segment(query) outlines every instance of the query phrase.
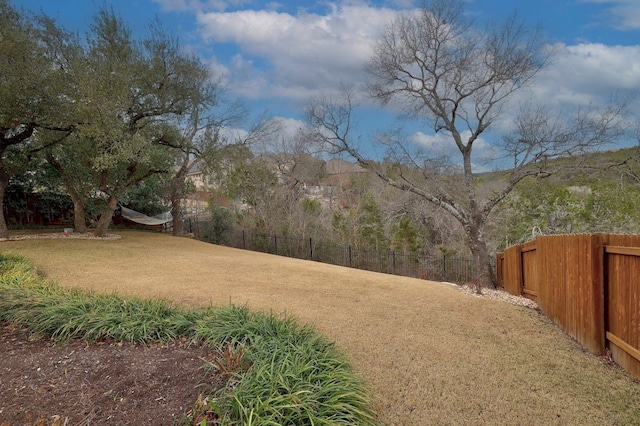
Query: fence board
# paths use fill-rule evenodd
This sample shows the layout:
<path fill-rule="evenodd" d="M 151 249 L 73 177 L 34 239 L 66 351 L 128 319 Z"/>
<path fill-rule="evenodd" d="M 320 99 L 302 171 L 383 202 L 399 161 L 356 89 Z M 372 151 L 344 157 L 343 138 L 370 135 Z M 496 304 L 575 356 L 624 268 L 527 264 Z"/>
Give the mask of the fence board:
<path fill-rule="evenodd" d="M 593 311 L 587 310 L 594 315 L 590 317 L 590 321 L 585 324 L 584 328 L 595 327 L 594 339 L 596 339 L 597 347 L 604 354 L 606 345 L 606 322 L 605 318 L 606 312 L 606 304 L 605 291 L 606 279 L 604 273 L 604 243 L 606 236 L 602 234 L 592 236 L 590 253 L 592 257 L 589 261 L 591 268 L 591 281 L 590 286 L 592 293 L 593 307 Z"/>
<path fill-rule="evenodd" d="M 581 341 L 588 341 L 587 348 L 596 353 L 604 353 L 605 349 L 604 288 L 603 263 L 603 237 L 600 233 L 595 235 L 583 235 L 579 237 L 581 252 L 576 252 L 579 267 L 578 274 L 579 278 L 577 292 L 580 302 L 576 315 L 577 332 Z"/>
<path fill-rule="evenodd" d="M 496 277 L 497 285 L 499 286 L 503 286 L 504 288 L 504 265 L 505 257 L 504 252 L 501 252 L 496 254 Z"/>
<path fill-rule="evenodd" d="M 518 276 L 518 270 L 508 270 L 512 268 L 519 268 L 522 274 L 523 290 L 525 295 L 538 303 L 541 310 L 568 333 L 591 351 L 599 354 L 604 352 L 604 305 L 602 263 L 602 237 L 598 235 L 559 235 L 555 236 L 542 236 L 520 247 L 520 259 L 521 265 L 517 265 L 518 249 L 510 248 L 506 250 L 504 263 L 505 289 L 513 294 L 518 294 L 506 286 L 507 276 Z"/>
<path fill-rule="evenodd" d="M 560 324 L 566 324 L 566 319 L 566 288 L 565 284 L 571 271 L 566 269 L 566 257 L 567 253 L 564 247 L 564 240 L 560 238 L 539 237 L 536 241 L 540 253 L 538 265 L 539 280 L 542 284 L 539 292 L 538 303 L 541 310 L 554 321 Z"/>
<path fill-rule="evenodd" d="M 509 248 L 504 252 L 503 273 L 503 283 L 505 290 L 514 295 L 522 295 L 522 259 L 521 246 L 517 245 Z"/>
<path fill-rule="evenodd" d="M 608 241 L 609 245 L 604 248 L 607 275 L 606 286 L 606 329 L 607 345 L 614 360 L 626 370 L 636 377 L 640 379 L 640 247 L 640 236 L 609 236 Z"/>
<path fill-rule="evenodd" d="M 523 245 L 522 250 L 522 291 L 524 296 L 536 302 L 538 301 L 539 289 L 538 281 L 539 282 L 538 270 L 536 266 L 537 248 L 535 241 Z"/>
<path fill-rule="evenodd" d="M 619 254 L 624 254 L 636 256 L 640 256 L 640 248 L 636 247 L 631 247 L 611 246 L 606 246 L 605 251 L 606 253 Z"/>
<path fill-rule="evenodd" d="M 513 294 L 522 294 L 518 287 L 511 284 L 520 278 L 526 292 L 531 293 L 534 286 L 538 286 L 537 302 L 542 311 L 591 352 L 602 354 L 606 347 L 610 349 L 614 360 L 634 376 L 640 379 L 640 236 L 599 234 L 589 235 L 562 235 L 538 237 L 534 243 L 511 247 L 505 250 L 501 273 L 505 281 L 505 289 Z"/>

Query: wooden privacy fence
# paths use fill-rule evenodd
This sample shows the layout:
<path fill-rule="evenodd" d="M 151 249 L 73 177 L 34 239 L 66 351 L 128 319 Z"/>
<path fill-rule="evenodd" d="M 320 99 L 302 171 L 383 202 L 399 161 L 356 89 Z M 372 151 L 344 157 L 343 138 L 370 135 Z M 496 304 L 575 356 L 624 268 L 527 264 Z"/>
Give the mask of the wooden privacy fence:
<path fill-rule="evenodd" d="M 591 234 L 587 235 L 566 235 L 540 236 L 534 241 L 510 247 L 502 253 L 497 254 L 496 270 L 498 279 L 509 293 L 524 296 L 536 302 L 543 312 L 591 352 L 601 355 L 609 348 L 614 360 L 636 378 L 640 378 L 640 235 Z"/>

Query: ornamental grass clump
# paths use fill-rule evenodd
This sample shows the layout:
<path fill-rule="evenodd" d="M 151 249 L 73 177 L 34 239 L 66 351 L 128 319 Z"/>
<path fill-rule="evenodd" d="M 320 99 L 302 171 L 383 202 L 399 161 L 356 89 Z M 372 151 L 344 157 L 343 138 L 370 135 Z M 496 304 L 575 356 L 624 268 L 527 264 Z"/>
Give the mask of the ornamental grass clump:
<path fill-rule="evenodd" d="M 206 341 L 221 345 L 233 338 L 234 345 L 242 345 L 242 361 L 234 365 L 250 365 L 238 381 L 228 381 L 229 385 L 214 394 L 209 406 L 223 419 L 223 424 L 237 425 L 280 424 L 310 425 L 327 424 L 337 425 L 374 424 L 374 414 L 368 409 L 369 397 L 361 379 L 351 369 L 346 359 L 330 341 L 319 335 L 310 327 L 301 327 L 291 318 L 278 318 L 271 314 L 250 311 L 245 307 L 230 307 L 218 312 L 219 316 L 210 314 L 208 319 L 198 324 L 198 336 Z M 210 369 L 216 369 L 215 365 L 209 365 Z"/>
<path fill-rule="evenodd" d="M 110 339 L 135 343 L 152 342 L 165 342 L 176 339 L 188 333 L 193 323 L 190 314 L 163 301 L 132 298 L 125 299 L 116 295 L 105 295 L 91 294 L 78 289 L 67 289 L 46 281 L 35 279 L 33 273 L 19 261 L 15 270 L 5 271 L 0 277 L 0 319 L 26 327 L 35 334 L 50 337 L 61 342 L 76 338 L 92 342 L 104 339 Z"/>
<path fill-rule="evenodd" d="M 369 406 L 370 396 L 359 375 L 353 372 L 346 358 L 333 344 L 310 327 L 298 325 L 292 317 L 278 317 L 272 313 L 252 312 L 246 307 L 229 307 L 186 310 L 163 301 L 121 297 L 115 294 L 93 294 L 77 289 L 65 288 L 38 276 L 32 264 L 17 256 L 0 255 L 0 321 L 25 327 L 38 336 L 47 337 L 63 343 L 73 339 L 82 339 L 89 342 L 103 340 L 126 341 L 134 343 L 167 342 L 179 339 L 216 348 L 220 357 L 206 361 L 205 372 L 216 374 L 226 379 L 222 386 L 194 402 L 194 407 L 183 423 L 205 425 L 209 419 L 212 424 L 239 425 L 267 425 L 284 424 L 307 425 L 373 425 L 375 417 Z"/>

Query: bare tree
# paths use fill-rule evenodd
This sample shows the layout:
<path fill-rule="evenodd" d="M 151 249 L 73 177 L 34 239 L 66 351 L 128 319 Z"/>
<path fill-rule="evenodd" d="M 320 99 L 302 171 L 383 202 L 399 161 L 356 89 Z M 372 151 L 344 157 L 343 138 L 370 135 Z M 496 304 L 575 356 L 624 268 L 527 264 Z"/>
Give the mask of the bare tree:
<path fill-rule="evenodd" d="M 319 159 L 314 156 L 319 153 L 318 148 L 310 140 L 304 129 L 299 129 L 292 135 L 288 135 L 282 127 L 276 134 L 272 134 L 270 138 L 265 138 L 257 150 L 258 154 L 268 161 L 276 169 L 280 183 L 290 190 L 294 191 L 303 189 L 306 184 L 317 185 L 319 180 L 325 175 L 325 164 L 323 160 Z"/>
<path fill-rule="evenodd" d="M 388 157 L 403 166 L 391 169 L 381 167 L 365 158 L 351 138 L 354 106 L 353 94 L 348 92 L 337 98 L 326 97 L 313 101 L 307 111 L 308 122 L 334 151 L 346 152 L 389 184 L 401 190 L 413 193 L 452 216 L 463 228 L 476 270 L 476 277 L 482 285 L 493 286 L 492 270 L 484 231 L 488 216 L 500 201 L 527 175 L 549 173 L 547 159 L 590 149 L 615 137 L 621 109 L 612 107 L 600 114 L 578 112 L 571 120 L 554 125 L 539 113 L 547 110 L 531 109 L 518 117 L 515 131 L 500 147 L 503 154 L 514 159 L 514 168 L 503 180 L 503 189 L 487 191 L 480 186 L 474 170 L 474 149 L 480 137 L 498 120 L 506 116 L 505 109 L 513 95 L 527 86 L 548 61 L 547 51 L 538 30 L 529 30 L 513 15 L 501 24 L 478 30 L 463 12 L 463 0 L 429 0 L 417 11 L 400 17 L 388 26 L 374 48 L 374 54 L 366 70 L 372 78 L 369 88 L 370 94 L 384 104 L 392 103 L 403 111 L 404 117 L 428 124 L 435 133 L 442 133 L 447 144 L 459 152 L 458 162 L 448 164 L 444 158 L 422 149 L 405 138 L 387 136 Z"/>

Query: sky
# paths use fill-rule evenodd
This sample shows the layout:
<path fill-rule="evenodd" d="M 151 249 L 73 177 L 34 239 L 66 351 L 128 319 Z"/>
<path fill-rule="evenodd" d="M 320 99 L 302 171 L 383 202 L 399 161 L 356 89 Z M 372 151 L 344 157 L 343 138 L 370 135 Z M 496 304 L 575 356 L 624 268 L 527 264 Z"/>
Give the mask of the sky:
<path fill-rule="evenodd" d="M 301 127 L 304 107 L 312 97 L 337 91 L 343 84 L 358 87 L 365 82 L 364 64 L 370 59 L 373 45 L 383 28 L 399 15 L 419 6 L 420 0 L 308 0 L 304 1 L 226 0 L 10 0 L 14 6 L 29 11 L 47 13 L 67 29 L 81 34 L 87 31 L 96 10 L 106 4 L 125 20 L 136 37 L 144 37 L 149 21 L 158 17 L 170 32 L 179 38 L 181 45 L 200 56 L 216 76 L 223 76 L 230 94 L 245 103 L 255 116 L 265 113 L 281 119 L 291 131 Z M 465 10 L 479 24 L 502 19 L 515 12 L 531 26 L 540 25 L 545 36 L 556 51 L 555 59 L 537 77 L 533 91 L 551 105 L 569 108 L 600 101 L 608 94 L 640 91 L 640 0 L 466 0 Z M 396 125 L 395 113 L 365 98 L 357 111 L 358 134 L 363 144 L 368 145 L 375 132 Z M 414 121 L 404 124 L 414 142 L 428 146 L 440 143 L 439 135 L 433 135 L 427 124 Z M 494 148 L 492 136 L 485 136 L 476 147 L 482 156 L 483 151 L 489 155 Z"/>

